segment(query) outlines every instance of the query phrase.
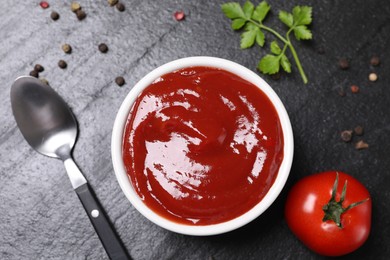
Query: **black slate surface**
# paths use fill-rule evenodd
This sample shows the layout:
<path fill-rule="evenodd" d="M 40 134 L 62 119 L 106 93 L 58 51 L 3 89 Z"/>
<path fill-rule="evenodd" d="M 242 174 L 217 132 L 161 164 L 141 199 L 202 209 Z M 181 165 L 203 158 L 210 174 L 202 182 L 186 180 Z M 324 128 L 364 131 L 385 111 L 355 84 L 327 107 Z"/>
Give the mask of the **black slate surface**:
<path fill-rule="evenodd" d="M 197 55 L 207 55 L 229 59 L 254 70 L 259 59 L 267 51 L 258 47 L 243 51 L 239 49 L 239 34 L 231 30 L 229 21 L 220 10 L 221 1 L 123 1 L 127 9 L 122 14 L 103 1 L 80 1 L 88 17 L 80 22 L 70 10 L 70 1 L 49 1 L 51 7 L 45 10 L 38 5 L 39 1 L 4 1 L 0 10 L 0 160 L 0 259 L 108 259 L 82 207 L 72 189 L 61 162 L 35 153 L 20 134 L 12 115 L 9 96 L 10 86 L 16 77 L 27 74 L 37 62 L 46 67 L 41 76 L 47 78 L 51 85 L 68 102 L 78 119 L 80 132 L 73 156 L 92 186 L 130 253 L 134 259 L 319 259 L 323 258 L 304 247 L 289 230 L 283 218 L 283 206 L 288 189 L 299 179 L 316 172 L 335 169 L 350 173 L 366 185 L 372 195 L 373 205 L 372 233 L 364 246 L 344 258 L 385 259 L 390 258 L 390 163 L 389 157 L 390 111 L 389 107 L 390 93 L 390 61 L 388 48 L 390 44 L 390 5 L 386 0 L 308 1 L 269 1 L 273 11 L 266 23 L 280 30 L 285 30 L 277 18 L 277 9 L 290 10 L 296 4 L 311 4 L 314 10 L 313 41 L 296 45 L 304 68 L 309 78 L 309 84 L 304 85 L 294 67 L 293 75 L 283 75 L 278 82 L 264 76 L 281 98 L 291 118 L 295 141 L 295 155 L 292 170 L 286 186 L 274 205 L 255 221 L 236 231 L 212 237 L 193 237 L 176 234 L 162 229 L 142 217 L 129 203 L 121 191 L 114 175 L 110 154 L 110 141 L 113 122 L 120 104 L 134 84 L 152 69 L 174 59 Z M 353 142 L 346 144 L 341 141 L 339 135 L 342 130 L 353 128 L 362 124 L 365 129 L 364 139 L 370 146 L 367 150 L 356 151 Z M 342 57 L 350 58 L 351 68 L 342 72 L 336 62 Z M 178 22 L 171 17 L 176 10 L 185 10 L 186 20 Z M 370 66 L 369 59 L 374 53 L 380 56 L 381 64 L 377 67 Z M 67 42 L 73 46 L 72 55 L 64 54 L 60 46 Z M 114 83 L 115 76 L 123 75 L 127 83 L 121 88 Z M 96 48 L 101 41 L 108 45 L 109 52 L 103 55 Z M 374 83 L 368 81 L 368 74 L 374 70 L 380 79 Z M 56 64 L 61 58 L 68 62 L 68 68 L 62 71 Z M 353 84 L 360 85 L 360 93 L 352 94 L 348 88 Z M 60 14 L 60 19 L 54 22 L 49 18 L 53 9 Z M 336 91 L 341 87 L 345 89 L 346 97 L 340 97 Z M 326 52 L 322 55 L 317 52 L 321 48 Z"/>

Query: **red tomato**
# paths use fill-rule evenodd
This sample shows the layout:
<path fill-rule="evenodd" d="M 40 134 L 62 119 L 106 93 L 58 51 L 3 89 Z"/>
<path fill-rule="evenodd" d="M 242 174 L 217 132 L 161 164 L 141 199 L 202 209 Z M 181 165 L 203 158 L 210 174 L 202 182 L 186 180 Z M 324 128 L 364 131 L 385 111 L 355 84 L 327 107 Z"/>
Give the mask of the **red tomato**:
<path fill-rule="evenodd" d="M 367 189 L 357 180 L 348 174 L 341 172 L 329 171 L 308 176 L 302 179 L 294 185 L 288 195 L 285 208 L 285 216 L 287 224 L 292 231 L 307 247 L 321 255 L 332 256 L 338 256 L 350 253 L 360 247 L 367 239 L 370 231 L 371 223 L 371 211 L 372 205 L 370 195 Z M 338 218 L 336 213 L 333 217 L 336 221 L 329 219 L 323 221 L 326 207 L 330 211 L 340 211 L 343 213 L 339 214 L 340 226 L 336 224 Z M 347 182 L 347 186 L 344 196 L 344 201 L 339 202 L 342 195 L 343 187 Z M 332 192 L 335 185 L 335 199 L 331 204 Z M 338 182 L 335 180 L 338 172 Z M 352 203 L 361 202 L 357 205 Z"/>

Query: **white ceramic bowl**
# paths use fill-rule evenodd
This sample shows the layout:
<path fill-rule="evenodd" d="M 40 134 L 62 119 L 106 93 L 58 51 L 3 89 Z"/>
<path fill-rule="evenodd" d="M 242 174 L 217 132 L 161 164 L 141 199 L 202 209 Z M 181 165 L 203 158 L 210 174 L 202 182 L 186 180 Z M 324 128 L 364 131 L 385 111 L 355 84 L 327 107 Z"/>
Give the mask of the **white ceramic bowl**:
<path fill-rule="evenodd" d="M 125 195 L 134 207 L 143 215 L 148 219 L 158 225 L 168 230 L 182 234 L 202 236 L 221 234 L 238 228 L 248 223 L 256 218 L 264 212 L 275 200 L 284 186 L 289 174 L 293 157 L 293 134 L 289 118 L 284 106 L 278 96 L 268 84 L 254 72 L 234 62 L 220 58 L 210 57 L 189 57 L 170 62 L 159 67 L 152 71 L 139 81 L 131 90 L 123 102 L 117 114 L 113 128 L 112 139 L 112 159 L 115 173 L 120 186 Z M 242 215 L 234 219 L 218 224 L 199 226 L 192 226 L 173 222 L 160 216 L 147 207 L 136 193 L 127 175 L 122 157 L 122 143 L 125 125 L 132 106 L 139 94 L 156 79 L 165 74 L 184 68 L 193 66 L 204 66 L 220 68 L 233 73 L 250 82 L 259 88 L 266 94 L 273 104 L 278 114 L 283 131 L 284 143 L 284 157 L 273 185 L 263 199 L 251 209 Z"/>

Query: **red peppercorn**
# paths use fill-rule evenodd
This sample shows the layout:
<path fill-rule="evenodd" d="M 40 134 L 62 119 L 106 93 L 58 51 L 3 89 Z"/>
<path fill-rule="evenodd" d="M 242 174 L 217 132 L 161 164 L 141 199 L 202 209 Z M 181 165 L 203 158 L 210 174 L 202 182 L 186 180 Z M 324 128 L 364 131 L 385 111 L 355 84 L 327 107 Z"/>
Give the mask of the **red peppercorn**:
<path fill-rule="evenodd" d="M 40 5 L 43 9 L 46 9 L 50 6 L 48 2 L 44 1 L 42 1 L 41 0 Z"/>
<path fill-rule="evenodd" d="M 184 12 L 182 11 L 178 11 L 174 13 L 174 16 L 177 22 L 178 21 L 184 20 L 185 16 Z"/>

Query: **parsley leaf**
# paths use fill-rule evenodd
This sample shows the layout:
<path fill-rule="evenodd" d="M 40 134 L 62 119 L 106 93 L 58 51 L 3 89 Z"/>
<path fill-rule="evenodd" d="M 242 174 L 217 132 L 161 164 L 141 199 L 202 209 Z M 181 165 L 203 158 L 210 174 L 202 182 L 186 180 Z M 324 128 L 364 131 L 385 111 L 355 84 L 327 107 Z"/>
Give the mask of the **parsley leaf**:
<path fill-rule="evenodd" d="M 274 74 L 278 72 L 279 70 L 280 65 L 279 62 L 279 58 L 280 57 L 269 54 L 267 55 L 265 55 L 260 61 L 258 65 L 258 69 L 262 72 L 266 74 Z"/>
<path fill-rule="evenodd" d="M 291 73 L 291 64 L 286 55 L 284 54 L 282 54 L 280 60 L 280 64 L 284 70 L 285 71 L 288 73 Z"/>
<path fill-rule="evenodd" d="M 278 55 L 282 53 L 282 51 L 276 41 L 274 41 L 271 43 L 270 50 L 271 48 L 271 53 L 276 54 L 274 55 Z"/>
<path fill-rule="evenodd" d="M 265 1 L 262 1 L 256 8 L 252 16 L 252 20 L 253 19 L 261 23 L 263 21 L 270 10 L 271 6 Z"/>
<path fill-rule="evenodd" d="M 231 19 L 240 18 L 245 18 L 244 12 L 243 11 L 239 3 L 233 2 L 229 3 L 226 3 L 221 6 L 222 10 L 227 17 Z"/>
<path fill-rule="evenodd" d="M 297 40 L 305 40 L 312 39 L 312 34 L 310 30 L 304 25 L 300 25 L 295 27 L 294 26 L 293 32 L 294 30 L 294 34 Z"/>
<path fill-rule="evenodd" d="M 251 18 L 254 11 L 254 6 L 250 1 L 246 1 L 244 5 L 243 6 L 243 11 L 246 18 L 249 19 Z"/>
<path fill-rule="evenodd" d="M 293 15 L 294 23 L 297 25 L 309 25 L 312 21 L 312 8 L 308 6 L 295 6 L 292 11 Z"/>
<path fill-rule="evenodd" d="M 236 2 L 226 3 L 221 6 L 225 15 L 232 20 L 231 26 L 233 30 L 245 29 L 241 36 L 240 47 L 244 49 L 252 47 L 255 43 L 262 47 L 265 45 L 265 37 L 264 32 L 270 33 L 274 35 L 276 39 L 270 43 L 270 53 L 264 56 L 258 64 L 257 68 L 264 74 L 274 74 L 280 71 L 280 66 L 286 73 L 291 73 L 292 66 L 285 52 L 289 49 L 304 83 L 308 81 L 303 69 L 297 53 L 290 38 L 290 34 L 293 32 L 297 40 L 308 40 L 313 38 L 312 33 L 308 26 L 312 21 L 312 7 L 308 6 L 295 6 L 292 10 L 292 12 L 280 11 L 278 15 L 280 21 L 289 28 L 284 36 L 273 29 L 263 24 L 263 22 L 272 7 L 264 0 L 255 7 L 249 0 L 247 0 L 242 6 Z"/>
<path fill-rule="evenodd" d="M 233 30 L 237 30 L 241 28 L 245 25 L 246 21 L 247 20 L 240 18 L 236 18 L 238 19 L 235 19 L 232 21 L 232 25 L 231 26 Z"/>
<path fill-rule="evenodd" d="M 245 49 L 251 47 L 255 43 L 257 32 L 260 29 L 256 28 L 252 29 L 254 30 L 245 31 L 245 32 L 241 34 L 241 43 L 240 45 L 241 49 Z"/>
<path fill-rule="evenodd" d="M 262 47 L 264 46 L 265 40 L 265 36 L 261 29 L 254 24 L 252 23 L 247 23 L 244 28 L 245 31 L 252 31 L 252 30 L 256 31 L 256 40 L 255 38 L 256 43 Z"/>
<path fill-rule="evenodd" d="M 265 41 L 265 37 L 263 32 L 259 29 L 257 32 L 256 36 L 256 40 L 257 44 L 261 46 L 262 48 L 264 45 Z"/>
<path fill-rule="evenodd" d="M 294 22 L 293 20 L 293 16 L 292 14 L 285 11 L 280 11 L 279 14 L 279 19 L 286 25 L 291 28 L 292 27 Z"/>

